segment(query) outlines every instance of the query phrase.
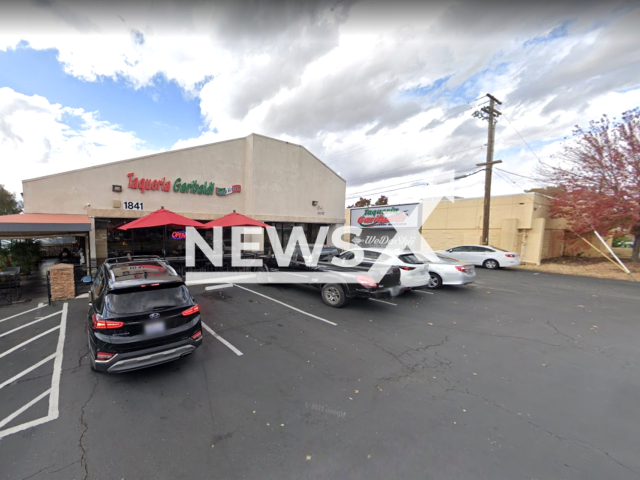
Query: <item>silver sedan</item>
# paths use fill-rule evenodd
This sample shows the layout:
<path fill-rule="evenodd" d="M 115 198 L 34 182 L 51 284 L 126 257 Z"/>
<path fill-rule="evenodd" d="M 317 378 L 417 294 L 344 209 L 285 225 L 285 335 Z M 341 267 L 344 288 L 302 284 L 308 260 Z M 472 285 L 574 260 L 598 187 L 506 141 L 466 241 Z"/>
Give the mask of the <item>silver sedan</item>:
<path fill-rule="evenodd" d="M 468 263 L 459 261 L 454 258 L 438 253 L 432 253 L 420 252 L 415 254 L 422 260 L 429 263 L 430 281 L 427 288 L 436 289 L 446 285 L 465 285 L 474 282 L 476 278 L 475 265 Z"/>

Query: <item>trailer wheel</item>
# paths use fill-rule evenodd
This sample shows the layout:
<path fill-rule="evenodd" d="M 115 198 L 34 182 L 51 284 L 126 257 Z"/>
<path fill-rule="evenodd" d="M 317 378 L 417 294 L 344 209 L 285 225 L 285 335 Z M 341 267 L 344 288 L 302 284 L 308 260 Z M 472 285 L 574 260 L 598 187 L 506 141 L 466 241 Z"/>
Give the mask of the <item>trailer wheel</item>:
<path fill-rule="evenodd" d="M 348 301 L 348 299 L 345 293 L 345 290 L 343 286 L 339 284 L 327 284 L 322 287 L 321 293 L 322 299 L 324 303 L 331 307 L 340 308 L 344 306 Z"/>

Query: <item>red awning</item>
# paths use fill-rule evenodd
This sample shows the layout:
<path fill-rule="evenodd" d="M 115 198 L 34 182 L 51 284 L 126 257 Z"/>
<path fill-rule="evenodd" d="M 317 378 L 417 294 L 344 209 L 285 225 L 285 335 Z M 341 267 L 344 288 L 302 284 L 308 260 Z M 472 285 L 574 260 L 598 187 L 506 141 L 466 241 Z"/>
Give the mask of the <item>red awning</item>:
<path fill-rule="evenodd" d="M 238 213 L 234 212 L 220 218 L 204 224 L 204 228 L 221 227 L 248 226 L 266 227 L 270 227 L 270 225 L 264 223 L 250 218 Z"/>
<path fill-rule="evenodd" d="M 117 228 L 120 230 L 125 230 L 141 228 L 145 228 L 165 226 L 176 227 L 183 227 L 190 226 L 198 228 L 204 227 L 201 223 L 170 211 L 163 208 L 160 209 Z"/>

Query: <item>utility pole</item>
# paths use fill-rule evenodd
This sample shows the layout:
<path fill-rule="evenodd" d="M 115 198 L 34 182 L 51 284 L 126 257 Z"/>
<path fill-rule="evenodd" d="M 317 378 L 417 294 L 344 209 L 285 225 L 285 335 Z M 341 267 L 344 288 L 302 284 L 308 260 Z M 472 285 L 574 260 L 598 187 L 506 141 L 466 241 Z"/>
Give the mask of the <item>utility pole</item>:
<path fill-rule="evenodd" d="M 495 124 L 501 113 L 495 109 L 495 104 L 501 105 L 503 103 L 490 94 L 485 94 L 489 99 L 489 106 L 486 106 L 473 113 L 473 116 L 488 121 L 488 137 L 486 162 L 477 164 L 477 166 L 486 166 L 483 222 L 481 244 L 488 246 L 490 211 L 491 190 L 492 174 L 492 168 L 494 164 L 502 163 L 502 160 L 493 160 L 495 133 Z"/>

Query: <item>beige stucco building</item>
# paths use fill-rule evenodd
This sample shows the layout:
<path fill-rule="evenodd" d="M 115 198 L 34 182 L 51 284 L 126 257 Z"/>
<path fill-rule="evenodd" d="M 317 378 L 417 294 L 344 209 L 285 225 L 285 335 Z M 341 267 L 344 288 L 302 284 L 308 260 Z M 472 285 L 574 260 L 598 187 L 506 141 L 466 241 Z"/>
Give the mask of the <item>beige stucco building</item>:
<path fill-rule="evenodd" d="M 302 146 L 254 134 L 247 137 L 125 160 L 23 181 L 23 197 L 25 213 L 72 214 L 87 214 L 91 220 L 90 248 L 93 259 L 99 261 L 110 256 L 126 253 L 150 253 L 151 245 L 157 246 L 157 239 L 131 237 L 131 233 L 119 231 L 117 227 L 130 220 L 164 208 L 198 221 L 209 221 L 235 211 L 277 227 L 278 232 L 285 241 L 294 225 L 303 226 L 309 238 L 315 239 L 314 233 L 322 225 L 330 225 L 331 230 L 344 223 L 346 181 Z"/>
<path fill-rule="evenodd" d="M 550 198 L 537 193 L 525 193 L 513 195 L 491 197 L 489 244 L 504 249 L 519 253 L 524 263 L 540 264 L 541 260 L 566 255 L 598 256 L 599 252 L 593 249 L 585 242 L 567 229 L 564 220 L 550 218 L 549 211 Z M 442 200 L 430 215 L 426 216 L 426 208 L 423 212 L 421 234 L 434 250 L 446 249 L 458 245 L 481 245 L 481 239 L 484 204 L 483 197 L 451 200 Z M 588 236 L 587 240 L 602 249 L 606 248 L 593 236 Z M 345 216 L 348 224 L 351 216 L 348 209 Z"/>

